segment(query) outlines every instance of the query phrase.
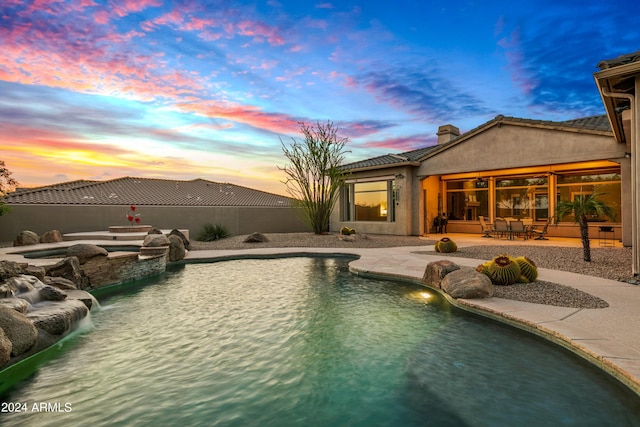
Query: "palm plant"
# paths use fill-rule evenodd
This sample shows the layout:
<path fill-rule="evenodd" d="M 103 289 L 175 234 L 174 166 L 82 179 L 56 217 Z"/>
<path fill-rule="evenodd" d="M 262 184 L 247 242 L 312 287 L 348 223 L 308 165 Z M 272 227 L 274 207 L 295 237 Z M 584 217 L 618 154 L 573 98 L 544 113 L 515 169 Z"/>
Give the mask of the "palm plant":
<path fill-rule="evenodd" d="M 605 193 L 592 192 L 594 193 L 575 198 L 573 201 L 563 200 L 559 202 L 556 209 L 558 220 L 567 215 L 574 214 L 574 221 L 579 225 L 580 233 L 583 249 L 583 257 L 584 261 L 591 262 L 591 256 L 588 223 L 588 216 L 595 215 L 601 215 L 603 214 L 615 221 L 615 213 L 612 208 L 607 205 L 598 198 Z"/>

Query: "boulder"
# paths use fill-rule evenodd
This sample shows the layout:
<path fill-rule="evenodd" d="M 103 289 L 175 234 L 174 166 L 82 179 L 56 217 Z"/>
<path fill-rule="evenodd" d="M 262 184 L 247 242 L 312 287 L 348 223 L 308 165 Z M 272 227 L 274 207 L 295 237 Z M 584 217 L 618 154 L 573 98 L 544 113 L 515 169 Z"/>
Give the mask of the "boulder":
<path fill-rule="evenodd" d="M 42 300 L 51 301 L 62 301 L 66 299 L 67 295 L 64 291 L 52 286 L 44 285 L 39 291 Z"/>
<path fill-rule="evenodd" d="M 77 257 L 74 256 L 65 258 L 54 265 L 45 267 L 46 275 L 54 277 L 63 277 L 73 282 L 77 287 L 82 288 L 83 280 L 83 276 L 80 267 L 80 263 Z"/>
<path fill-rule="evenodd" d="M 6 280 L 0 284 L 0 298 L 12 297 L 20 293 L 25 293 L 31 291 L 35 288 L 35 283 L 39 282 L 38 279 L 33 276 L 23 275 L 12 277 Z"/>
<path fill-rule="evenodd" d="M 23 273 L 23 267 L 21 264 L 11 261 L 4 260 L 0 260 L 0 282 L 5 280 L 11 277 L 17 276 Z"/>
<path fill-rule="evenodd" d="M 90 244 L 77 244 L 69 247 L 66 252 L 67 257 L 77 257 L 80 264 L 81 265 L 85 264 L 86 262 L 95 257 L 108 257 L 108 252 L 106 249 L 96 245 Z"/>
<path fill-rule="evenodd" d="M 11 355 L 18 356 L 28 351 L 37 344 L 38 337 L 38 333 L 36 328 L 32 322 L 27 318 L 25 314 L 20 313 L 10 308 L 0 305 L 0 327 L 12 343 L 12 348 Z"/>
<path fill-rule="evenodd" d="M 23 269 L 24 273 L 24 274 L 36 277 L 37 278 L 41 281 L 44 281 L 45 275 L 45 271 L 44 267 L 38 266 L 28 265 L 27 267 Z"/>
<path fill-rule="evenodd" d="M 55 243 L 62 242 L 63 240 L 62 234 L 57 230 L 51 230 L 46 232 L 39 237 L 39 242 L 42 243 Z"/>
<path fill-rule="evenodd" d="M 184 259 L 186 252 L 185 247 L 183 241 L 179 236 L 175 235 L 169 235 L 168 238 L 170 242 L 168 257 L 170 262 L 180 261 L 180 260 Z"/>
<path fill-rule="evenodd" d="M 162 234 L 148 234 L 145 238 L 143 242 L 143 247 L 154 247 L 169 246 L 170 243 L 168 237 Z"/>
<path fill-rule="evenodd" d="M 173 235 L 177 236 L 181 238 L 183 242 L 183 244 L 186 250 L 191 250 L 190 242 L 182 232 L 181 232 L 177 229 L 173 229 L 169 234 L 170 236 Z"/>
<path fill-rule="evenodd" d="M 11 342 L 4 332 L 4 330 L 0 327 L 0 367 L 4 366 L 11 358 L 12 344 Z"/>
<path fill-rule="evenodd" d="M 147 234 L 163 234 L 163 232 L 159 229 L 155 227 L 154 227 L 150 229 Z"/>
<path fill-rule="evenodd" d="M 466 299 L 479 298 L 485 298 L 493 296 L 494 291 L 492 282 L 487 275 L 477 272 L 475 269 L 465 268 L 451 272 L 445 276 L 441 283 L 441 288 L 453 298 L 462 298 Z"/>
<path fill-rule="evenodd" d="M 76 300 L 64 300 L 66 301 L 49 302 L 45 305 L 38 307 L 26 314 L 27 319 L 32 322 L 35 327 L 43 330 L 52 335 L 62 335 L 70 331 L 75 324 L 86 317 L 89 312 L 88 308 L 82 301 Z"/>
<path fill-rule="evenodd" d="M 268 242 L 269 240 L 267 237 L 262 234 L 258 232 L 255 232 L 251 234 L 246 238 L 245 237 L 244 243 L 257 243 Z"/>
<path fill-rule="evenodd" d="M 339 234 L 338 237 L 339 240 L 347 242 L 353 242 L 356 240 L 356 236 L 354 235 L 345 235 Z"/>
<path fill-rule="evenodd" d="M 461 268 L 458 265 L 448 260 L 440 260 L 429 263 L 426 267 L 423 277 L 423 282 L 428 286 L 436 288 L 441 288 L 441 283 L 444 277 L 448 274 Z"/>
<path fill-rule="evenodd" d="M 33 231 L 26 230 L 19 233 L 16 237 L 13 243 L 13 246 L 21 246 L 34 245 L 39 243 L 39 236 Z"/>
<path fill-rule="evenodd" d="M 57 277 L 45 276 L 42 282 L 46 285 L 52 286 L 64 290 L 72 290 L 77 288 L 73 282 L 69 280 L 62 277 Z"/>
<path fill-rule="evenodd" d="M 10 298 L 0 298 L 0 305 L 10 308 L 24 314 L 31 309 L 31 304 L 27 300 L 20 298 L 12 297 Z"/>
<path fill-rule="evenodd" d="M 82 290 L 70 290 L 66 292 L 67 296 L 67 300 L 77 300 L 82 302 L 90 311 L 94 306 L 99 308 L 99 304 L 97 300 L 94 296 L 87 292 Z"/>

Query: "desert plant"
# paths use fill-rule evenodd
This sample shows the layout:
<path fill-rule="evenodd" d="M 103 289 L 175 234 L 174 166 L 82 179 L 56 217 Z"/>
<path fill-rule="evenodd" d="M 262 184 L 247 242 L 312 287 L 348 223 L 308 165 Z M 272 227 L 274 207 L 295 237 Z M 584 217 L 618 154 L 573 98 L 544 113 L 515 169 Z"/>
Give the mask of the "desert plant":
<path fill-rule="evenodd" d="M 0 160 L 0 216 L 10 212 L 10 207 L 4 203 L 3 198 L 6 194 L 14 189 L 19 183 L 11 176 L 12 172 L 7 169 L 3 160 Z"/>
<path fill-rule="evenodd" d="M 451 253 L 456 251 L 457 250 L 457 246 L 455 242 L 449 238 L 445 237 L 436 242 L 435 246 L 435 250 L 436 252 L 445 253 Z"/>
<path fill-rule="evenodd" d="M 521 274 L 522 275 L 521 280 L 523 282 L 533 282 L 537 279 L 538 275 L 538 271 L 536 266 L 534 262 L 528 258 L 524 256 L 520 256 L 515 258 L 515 260 L 520 268 Z"/>
<path fill-rule="evenodd" d="M 519 281 L 521 276 L 521 270 L 514 258 L 508 255 L 499 255 L 493 259 L 489 268 L 489 276 L 494 285 L 503 286 L 511 285 Z"/>
<path fill-rule="evenodd" d="M 352 228 L 352 229 L 349 230 L 349 233 L 350 235 L 357 234 L 357 231 L 356 230 Z"/>
<path fill-rule="evenodd" d="M 318 122 L 316 127 L 311 127 L 301 122 L 301 131 L 304 136 L 304 142 L 299 142 L 294 139 L 291 147 L 287 147 L 282 143 L 283 153 L 290 163 L 279 169 L 283 171 L 287 176 L 285 184 L 289 193 L 293 198 L 293 206 L 301 208 L 302 217 L 317 235 L 329 231 L 331 213 L 338 199 L 346 177 L 345 171 L 341 167 L 345 152 L 344 147 L 348 139 L 339 137 L 337 133 L 338 129 L 330 122 L 325 125 Z"/>
<path fill-rule="evenodd" d="M 229 233 L 225 226 L 218 224 L 215 225 L 208 223 L 203 226 L 203 228 L 196 239 L 196 240 L 201 241 L 208 242 L 227 237 L 229 236 Z"/>
<path fill-rule="evenodd" d="M 351 231 L 352 229 L 348 228 L 350 227 L 343 226 L 340 230 L 340 234 L 343 235 L 348 235 L 352 234 Z"/>
<path fill-rule="evenodd" d="M 607 205 L 598 198 L 604 193 L 594 192 L 583 197 L 576 197 L 573 201 L 565 200 L 560 201 L 556 209 L 556 213 L 558 220 L 567 215 L 573 213 L 575 222 L 579 224 L 581 238 L 583 249 L 583 257 L 584 261 L 590 262 L 591 258 L 588 223 L 588 215 L 599 215 L 603 214 L 612 219 L 616 218 L 612 208 Z"/>

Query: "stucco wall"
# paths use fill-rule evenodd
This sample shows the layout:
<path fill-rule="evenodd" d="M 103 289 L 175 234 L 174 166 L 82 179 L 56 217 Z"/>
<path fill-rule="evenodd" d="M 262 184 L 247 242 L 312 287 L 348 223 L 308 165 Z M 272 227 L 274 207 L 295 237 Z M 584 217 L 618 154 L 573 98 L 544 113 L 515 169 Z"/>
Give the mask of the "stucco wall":
<path fill-rule="evenodd" d="M 205 223 L 220 224 L 226 226 L 231 235 L 248 234 L 256 231 L 270 233 L 309 231 L 297 215 L 295 208 L 245 207 L 178 207 L 156 206 L 138 206 L 136 213 L 140 214 L 141 222 L 162 229 L 188 229 L 191 237 L 195 238 Z M 128 207 L 118 206 L 13 205 L 10 213 L 0 217 L 0 241 L 12 241 L 21 230 L 30 230 L 40 234 L 50 230 L 56 229 L 63 233 L 91 231 L 106 231 L 110 225 L 128 225 L 126 218 Z"/>
<path fill-rule="evenodd" d="M 623 158 L 626 148 L 624 144 L 617 143 L 612 136 L 543 129 L 504 124 L 500 127 L 496 126 L 457 144 L 434 156 L 423 161 L 417 171 L 418 176 L 425 176 L 522 167 Z"/>
<path fill-rule="evenodd" d="M 399 190 L 399 198 L 396 204 L 396 216 L 394 222 L 365 221 L 342 221 L 342 199 L 337 203 L 331 217 L 330 231 L 337 232 L 344 226 L 356 229 L 359 233 L 376 234 L 405 235 L 411 234 L 414 226 L 414 217 L 416 213 L 412 208 L 413 204 L 418 204 L 419 198 L 416 198 L 416 179 L 411 167 L 394 167 L 386 169 L 365 171 L 354 174 L 349 178 L 354 179 L 359 179 L 380 178 L 394 176 L 396 188 Z"/>

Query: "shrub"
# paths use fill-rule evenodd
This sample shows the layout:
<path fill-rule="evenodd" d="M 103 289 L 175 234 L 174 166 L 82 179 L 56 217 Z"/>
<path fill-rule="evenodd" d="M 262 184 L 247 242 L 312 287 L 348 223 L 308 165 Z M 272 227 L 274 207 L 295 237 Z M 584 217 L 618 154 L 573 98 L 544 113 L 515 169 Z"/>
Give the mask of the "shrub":
<path fill-rule="evenodd" d="M 446 237 L 445 237 L 436 242 L 435 246 L 435 250 L 436 252 L 445 253 L 451 253 L 456 251 L 457 250 L 457 246 L 454 241 Z"/>
<path fill-rule="evenodd" d="M 229 233 L 225 226 L 219 224 L 213 225 L 208 223 L 203 226 L 203 229 L 195 240 L 208 242 L 227 237 L 229 236 Z"/>

